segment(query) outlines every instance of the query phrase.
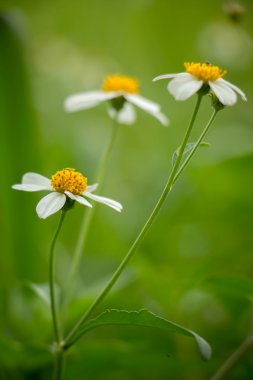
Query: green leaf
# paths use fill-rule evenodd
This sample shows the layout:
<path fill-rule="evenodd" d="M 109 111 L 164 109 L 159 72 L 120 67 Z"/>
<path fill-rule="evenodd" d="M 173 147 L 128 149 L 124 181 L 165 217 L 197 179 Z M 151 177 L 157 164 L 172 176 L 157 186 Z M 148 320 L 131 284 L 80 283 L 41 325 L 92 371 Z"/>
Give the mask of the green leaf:
<path fill-rule="evenodd" d="M 52 355 L 49 349 L 49 346 L 44 344 L 27 344 L 14 340 L 10 339 L 12 338 L 0 337 L 0 356 L 1 368 L 10 369 L 15 368 L 30 369 L 34 369 L 44 365 L 49 365 L 52 359 Z M 0 378 L 2 379 L 1 375 L 2 373 L 0 370 Z"/>
<path fill-rule="evenodd" d="M 252 280 L 245 277 L 233 276 L 228 276 L 224 275 L 226 276 L 214 276 L 207 278 L 205 282 L 207 287 L 212 290 L 214 290 L 220 293 L 223 292 L 229 293 L 235 296 L 240 296 L 244 298 L 251 298 L 253 295 L 253 282 Z"/>
<path fill-rule="evenodd" d="M 40 236 L 38 225 L 31 217 L 24 222 L 24 215 L 31 215 L 34 208 L 31 198 L 10 190 L 12 185 L 19 181 L 25 170 L 29 169 L 36 172 L 40 172 L 41 165 L 41 140 L 36 108 L 33 99 L 32 89 L 30 82 L 29 61 L 26 49 L 27 44 L 23 37 L 30 35 L 23 31 L 24 22 L 17 12 L 1 12 L 0 19 L 0 135 L 0 150 L 1 154 L 0 167 L 1 175 L 5 178 L 4 185 L 0 187 L 0 198 L 6 201 L 1 203 L 1 212 L 0 229 L 5 231 L 2 238 L 1 244 L 3 248 L 5 267 L 4 277 L 10 275 L 10 282 L 12 277 L 10 271 L 13 270 L 13 275 L 19 278 L 37 278 L 41 273 L 40 259 L 33 253 L 38 251 L 38 243 Z M 6 262 L 10 269 L 6 268 Z"/>
<path fill-rule="evenodd" d="M 77 334 L 78 338 L 82 335 L 95 328 L 108 325 L 123 325 L 142 326 L 147 327 L 160 328 L 173 331 L 173 332 L 192 337 L 194 338 L 197 344 L 203 359 L 208 360 L 211 358 L 211 348 L 209 344 L 201 337 L 197 334 L 191 330 L 183 327 L 175 323 L 165 319 L 147 310 L 133 311 L 118 310 L 114 309 L 110 309 L 105 311 L 96 318 L 91 320 L 80 329 Z"/>
<path fill-rule="evenodd" d="M 186 155 L 186 154 L 191 152 L 195 147 L 197 143 L 195 142 L 190 142 L 192 143 L 188 143 L 185 147 L 182 157 Z M 178 157 L 180 149 L 180 147 L 173 153 L 172 160 L 173 167 Z M 199 145 L 199 147 L 210 147 L 210 144 L 207 142 L 201 142 Z"/>
<path fill-rule="evenodd" d="M 47 283 L 37 284 L 30 282 L 29 281 L 28 286 L 43 302 L 45 302 L 49 307 L 50 305 L 50 295 L 49 284 Z M 60 288 L 55 283 L 55 294 L 56 302 L 59 302 L 60 294 Z"/>
<path fill-rule="evenodd" d="M 49 288 L 48 284 L 41 284 L 29 283 L 28 285 L 31 290 L 40 298 L 48 305 L 50 305 L 50 301 Z"/>

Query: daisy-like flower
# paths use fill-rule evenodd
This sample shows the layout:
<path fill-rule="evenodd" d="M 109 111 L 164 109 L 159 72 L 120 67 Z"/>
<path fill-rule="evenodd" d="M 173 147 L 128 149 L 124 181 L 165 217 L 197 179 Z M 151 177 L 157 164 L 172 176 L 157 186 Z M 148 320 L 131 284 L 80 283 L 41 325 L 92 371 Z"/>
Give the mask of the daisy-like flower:
<path fill-rule="evenodd" d="M 160 111 L 160 105 L 149 100 L 139 95 L 139 82 L 134 78 L 128 76 L 118 75 L 110 75 L 105 78 L 101 90 L 80 93 L 69 96 L 65 101 L 65 110 L 71 112 L 94 107 L 105 101 L 110 101 L 110 105 L 108 111 L 110 117 L 117 120 L 117 122 L 124 124 L 133 124 L 136 119 L 136 114 L 133 105 L 137 106 L 153 116 L 161 122 L 165 126 L 167 126 L 169 122 L 168 118 Z"/>
<path fill-rule="evenodd" d="M 207 86 L 207 89 L 211 90 L 222 104 L 226 106 L 231 106 L 235 104 L 237 100 L 237 95 L 238 93 L 245 102 L 247 100 L 246 96 L 238 87 L 223 79 L 223 76 L 228 72 L 218 67 L 208 63 L 192 63 L 185 63 L 186 72 L 175 74 L 167 74 L 159 76 L 152 80 L 155 81 L 162 79 L 172 79 L 168 85 L 168 91 L 173 95 L 176 100 L 182 101 L 187 99 L 191 96 L 199 91 L 203 86 Z"/>
<path fill-rule="evenodd" d="M 90 207 L 92 207 L 91 203 L 87 201 L 87 198 L 97 201 L 97 202 L 105 204 L 119 212 L 122 210 L 122 204 L 111 199 L 93 194 L 93 191 L 97 188 L 97 184 L 88 186 L 87 183 L 87 178 L 81 173 L 72 168 L 66 168 L 60 171 L 59 171 L 52 175 L 51 180 L 39 174 L 30 172 L 25 174 L 22 178 L 22 183 L 13 185 L 13 189 L 31 192 L 39 191 L 43 190 L 52 192 L 41 199 L 36 208 L 37 213 L 40 218 L 44 219 L 62 209 L 69 197 L 71 201 L 76 201 L 81 204 Z"/>

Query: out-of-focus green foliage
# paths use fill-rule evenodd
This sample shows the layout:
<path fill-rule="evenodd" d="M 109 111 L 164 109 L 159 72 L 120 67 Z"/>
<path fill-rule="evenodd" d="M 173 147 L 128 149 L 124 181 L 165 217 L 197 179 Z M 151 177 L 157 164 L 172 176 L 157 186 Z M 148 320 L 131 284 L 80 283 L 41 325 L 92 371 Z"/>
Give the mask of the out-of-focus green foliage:
<path fill-rule="evenodd" d="M 141 95 L 160 103 L 171 121 L 170 129 L 163 128 L 154 118 L 138 110 L 138 121 L 131 127 L 121 126 L 110 161 L 102 193 L 120 201 L 125 207 L 121 216 L 101 206 L 97 208 L 76 282 L 74 296 L 67 314 L 68 329 L 99 292 L 137 235 L 160 194 L 171 168 L 171 158 L 180 143 L 194 106 L 194 97 L 185 102 L 177 102 L 167 93 L 165 81 L 152 84 L 152 78 L 159 74 L 183 71 L 183 61 L 208 61 L 228 69 L 227 79 L 244 90 L 250 100 L 245 104 L 240 99 L 236 105 L 221 112 L 206 138 L 210 145 L 209 149 L 200 149 L 182 177 L 177 183 L 157 220 L 131 262 L 122 279 L 115 287 L 97 312 L 114 308 L 130 310 L 147 308 L 164 317 L 199 333 L 213 346 L 213 359 L 209 362 L 201 362 L 193 340 L 161 331 L 131 327 L 104 327 L 90 332 L 71 350 L 67 360 L 66 379 L 127 380 L 165 379 L 200 380 L 209 378 L 223 362 L 240 344 L 252 328 L 251 282 L 253 278 L 253 217 L 252 186 L 253 152 L 252 80 L 253 50 L 252 1 L 243 1 L 246 11 L 239 23 L 233 22 L 223 10 L 223 2 L 145 0 L 43 1 L 39 2 L 2 0 L 0 26 L 0 152 L 1 177 L 0 220 L 2 235 L 0 290 L 1 307 L 0 326 L 0 380 L 49 379 L 52 371 L 51 344 L 53 337 L 49 306 L 32 291 L 30 283 L 45 284 L 48 280 L 48 249 L 60 215 L 55 215 L 44 221 L 38 219 L 34 208 L 43 194 L 14 192 L 10 184 L 18 183 L 25 172 L 34 171 L 48 176 L 65 167 L 73 167 L 85 173 L 90 184 L 95 179 L 97 167 L 110 133 L 111 122 L 107 115 L 105 104 L 90 110 L 69 114 L 63 111 L 63 100 L 71 93 L 99 89 L 104 76 L 113 72 L 136 76 L 141 81 Z M 57 278 L 59 285 L 64 285 L 84 208 L 77 205 L 68 215 L 57 245 Z M 231 380 L 252 378 L 253 369 L 251 354 L 229 375 Z M 205 97 L 191 141 L 197 137 L 211 113 L 210 99 Z"/>

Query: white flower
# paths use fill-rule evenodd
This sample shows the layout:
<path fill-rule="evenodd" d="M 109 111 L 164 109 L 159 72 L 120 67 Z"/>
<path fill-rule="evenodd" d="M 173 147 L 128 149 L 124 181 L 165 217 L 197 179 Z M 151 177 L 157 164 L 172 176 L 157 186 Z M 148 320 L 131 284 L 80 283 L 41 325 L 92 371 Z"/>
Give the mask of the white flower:
<path fill-rule="evenodd" d="M 246 96 L 238 87 L 221 78 L 226 74 L 226 71 L 222 71 L 219 67 L 208 63 L 185 63 L 186 72 L 175 74 L 167 74 L 159 76 L 152 80 L 155 81 L 162 79 L 172 79 L 168 85 L 168 91 L 173 95 L 176 100 L 182 101 L 187 99 L 198 91 L 204 86 L 208 86 L 222 104 L 226 106 L 231 106 L 235 104 L 237 100 L 237 95 L 238 93 L 245 102 L 247 100 Z"/>
<path fill-rule="evenodd" d="M 87 186 L 87 179 L 80 173 L 71 168 L 66 168 L 52 175 L 51 180 L 39 174 L 30 172 L 25 174 L 22 178 L 22 183 L 13 185 L 13 189 L 31 192 L 39 191 L 43 190 L 52 192 L 41 199 L 36 208 L 37 213 L 40 218 L 44 219 L 62 209 L 68 198 L 89 207 L 93 206 L 85 199 L 88 198 L 107 205 L 119 212 L 123 211 L 120 203 L 108 198 L 96 195 L 92 193 L 97 187 L 97 184 L 89 186 Z"/>
<path fill-rule="evenodd" d="M 110 106 L 108 112 L 110 117 L 117 120 L 117 122 L 124 124 L 133 124 L 136 119 L 136 114 L 133 105 L 137 106 L 153 116 L 161 122 L 165 126 L 167 126 L 169 122 L 168 118 L 160 111 L 160 105 L 145 98 L 138 94 L 139 83 L 136 79 L 131 77 L 118 75 L 113 75 L 106 77 L 102 86 L 101 90 L 80 93 L 69 96 L 65 101 L 64 105 L 66 111 L 71 112 L 94 107 L 105 101 L 110 101 Z"/>

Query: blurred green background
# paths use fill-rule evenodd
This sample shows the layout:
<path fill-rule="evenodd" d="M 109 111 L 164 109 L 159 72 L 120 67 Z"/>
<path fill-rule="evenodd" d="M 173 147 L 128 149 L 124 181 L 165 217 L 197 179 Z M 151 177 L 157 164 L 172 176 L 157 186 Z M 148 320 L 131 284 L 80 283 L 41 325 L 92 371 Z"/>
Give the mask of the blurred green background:
<path fill-rule="evenodd" d="M 53 338 L 49 309 L 29 288 L 29 282 L 47 283 L 49 246 L 58 222 L 59 213 L 44 221 L 36 217 L 35 206 L 43 194 L 11 191 L 11 185 L 19 182 L 24 172 L 33 171 L 49 176 L 65 167 L 73 167 L 85 174 L 91 185 L 111 130 L 111 120 L 107 117 L 105 104 L 90 110 L 68 114 L 63 109 L 64 98 L 72 93 L 98 89 L 106 74 L 117 73 L 135 76 L 141 81 L 141 95 L 160 103 L 164 112 L 171 120 L 170 129 L 164 128 L 154 119 L 139 109 L 137 122 L 132 126 L 120 126 L 101 194 L 119 200 L 124 206 L 124 212 L 120 215 L 103 206 L 97 207 L 76 282 L 75 295 L 68 318 L 69 322 L 75 319 L 99 291 L 134 240 L 153 207 L 164 185 L 171 167 L 171 156 L 180 143 L 195 103 L 194 97 L 185 102 L 177 102 L 167 93 L 165 81 L 152 84 L 152 78 L 163 73 L 183 71 L 184 61 L 209 61 L 229 70 L 226 79 L 242 88 L 248 96 L 248 104 L 239 99 L 236 105 L 221 112 L 206 139 L 212 146 L 208 149 L 200 149 L 171 194 L 158 218 L 119 282 L 98 310 L 117 308 L 130 310 L 146 308 L 195 331 L 207 339 L 213 348 L 213 357 L 209 363 L 201 361 L 193 340 L 161 331 L 136 328 L 102 328 L 90 333 L 77 344 L 68 357 L 66 379 L 129 380 L 164 379 L 195 380 L 208 379 L 252 330 L 253 260 L 252 212 L 253 128 L 252 122 L 253 6 L 250 0 L 242 2 L 246 10 L 241 22 L 233 22 L 224 11 L 225 2 L 218 1 L 124 0 L 24 1 L 2 0 L 0 4 L 0 166 L 1 170 L 0 203 L 1 252 L 0 299 L 1 310 L 0 325 L 0 379 L 49 379 L 53 362 L 48 348 Z M 57 279 L 60 284 L 64 284 L 84 210 L 79 204 L 68 216 L 57 245 Z M 229 376 L 231 380 L 252 378 L 253 368 L 252 354 L 248 354 Z M 205 97 L 192 137 L 197 137 L 211 113 L 210 100 Z"/>

